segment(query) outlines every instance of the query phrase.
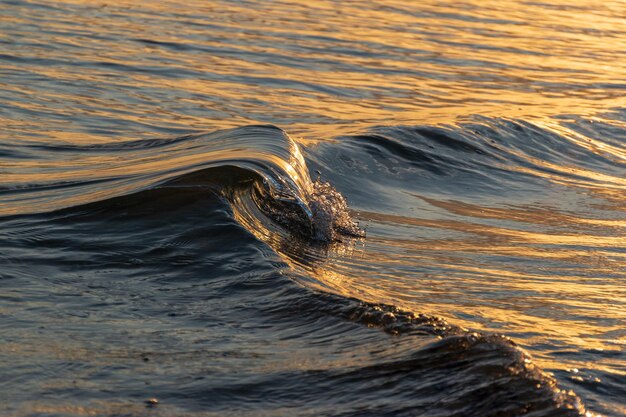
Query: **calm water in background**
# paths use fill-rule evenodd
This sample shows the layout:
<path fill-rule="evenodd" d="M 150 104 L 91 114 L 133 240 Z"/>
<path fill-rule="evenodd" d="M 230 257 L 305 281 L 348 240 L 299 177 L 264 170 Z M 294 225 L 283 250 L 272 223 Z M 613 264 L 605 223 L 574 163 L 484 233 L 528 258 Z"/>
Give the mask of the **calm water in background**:
<path fill-rule="evenodd" d="M 0 414 L 12 416 L 177 415 L 531 415 L 626 414 L 626 97 L 626 2 L 470 1 L 447 5 L 440 2 L 321 2 L 238 1 L 226 2 L 0 2 Z M 253 190 L 260 184 L 285 181 L 292 195 L 307 194 L 306 171 L 327 181 L 343 194 L 368 237 L 325 244 L 298 237 L 256 207 Z M 290 134 L 297 146 L 280 130 L 256 125 L 273 124 Z M 160 404 L 150 407 L 143 402 L 154 396 Z M 307 166 L 298 165 L 298 145 Z"/>

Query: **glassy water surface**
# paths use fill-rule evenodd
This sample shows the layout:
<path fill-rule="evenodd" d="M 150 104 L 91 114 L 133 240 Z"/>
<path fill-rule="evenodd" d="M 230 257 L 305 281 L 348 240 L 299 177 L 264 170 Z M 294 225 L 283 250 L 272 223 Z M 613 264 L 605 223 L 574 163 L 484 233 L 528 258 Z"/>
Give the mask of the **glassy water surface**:
<path fill-rule="evenodd" d="M 235 1 L 147 2 L 22 1 L 0 1 L 0 414 L 10 416 L 220 416 L 224 415 L 315 416 L 518 416 L 626 415 L 626 65 L 626 3 L 585 1 L 343 2 Z"/>

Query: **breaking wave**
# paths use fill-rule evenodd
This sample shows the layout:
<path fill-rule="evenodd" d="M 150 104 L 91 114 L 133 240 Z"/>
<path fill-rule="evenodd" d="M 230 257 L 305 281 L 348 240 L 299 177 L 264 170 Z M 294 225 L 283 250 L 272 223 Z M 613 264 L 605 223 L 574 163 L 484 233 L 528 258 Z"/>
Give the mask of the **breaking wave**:
<path fill-rule="evenodd" d="M 266 243 L 292 265 L 313 263 L 325 255 L 319 249 L 331 245 L 348 245 L 351 240 L 364 238 L 364 231 L 355 221 L 344 197 L 328 182 L 321 179 L 312 180 L 300 148 L 284 131 L 272 126 L 249 126 L 240 128 L 167 140 L 144 141 L 86 147 L 34 145 L 22 149 L 22 162 L 0 186 L 0 200 L 4 215 L 25 214 L 67 219 L 108 209 L 129 211 L 144 199 L 162 198 L 177 200 L 179 193 L 212 194 L 228 202 L 235 219 L 257 238 Z M 495 334 L 473 332 L 434 316 L 410 313 L 391 305 L 367 302 L 281 280 L 275 284 L 282 291 L 259 295 L 266 305 L 264 313 L 283 321 L 293 317 L 317 317 L 323 327 L 327 321 L 324 317 L 379 329 L 402 340 L 406 350 L 361 368 L 321 373 L 310 383 L 318 388 L 336 380 L 338 393 L 345 389 L 387 391 L 399 404 L 381 408 L 378 415 L 413 415 L 418 411 L 434 415 L 581 415 L 585 407 L 573 392 L 560 389 L 555 379 L 536 366 L 528 355 L 509 338 Z M 368 157 L 384 154 L 377 162 L 396 177 L 408 174 L 411 166 L 437 174 L 445 174 L 454 169 L 491 179 L 493 187 L 505 177 L 489 177 L 493 170 L 511 172 L 511 161 L 516 158 L 526 174 L 587 183 L 591 180 L 578 171 L 565 176 L 537 164 L 530 154 L 535 147 L 532 143 L 524 155 L 510 146 L 507 152 L 494 140 L 473 140 L 493 136 L 493 132 L 476 136 L 486 126 L 478 124 L 464 127 L 471 139 L 459 137 L 457 131 L 444 128 L 383 128 L 366 135 L 344 138 L 342 146 L 349 149 L 351 158 L 360 158 L 363 167 L 376 165 L 365 162 Z M 66 165 L 55 164 L 44 175 L 34 174 L 32 159 L 42 152 L 51 153 Z M 503 138 L 513 129 L 518 134 L 523 125 L 504 121 L 495 127 Z M 472 161 L 457 156 L 458 151 L 476 155 Z M 324 287 L 325 283 L 314 275 L 307 278 L 317 282 L 312 287 Z M 543 143 L 542 155 L 550 155 L 549 144 Z M 326 144 L 322 145 L 319 153 L 323 159 Z M 347 157 L 342 160 L 349 166 L 354 161 Z M 404 392 L 410 399 L 399 401 Z M 47 169 L 39 163 L 38 172 Z"/>

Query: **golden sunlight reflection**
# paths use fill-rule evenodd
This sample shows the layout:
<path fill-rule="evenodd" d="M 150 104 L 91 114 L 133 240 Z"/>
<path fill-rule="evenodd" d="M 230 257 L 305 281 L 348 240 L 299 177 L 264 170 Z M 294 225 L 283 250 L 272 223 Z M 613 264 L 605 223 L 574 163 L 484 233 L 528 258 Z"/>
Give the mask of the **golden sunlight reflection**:
<path fill-rule="evenodd" d="M 80 85 L 80 94 L 53 88 L 42 90 L 38 84 L 16 86 L 0 82 L 3 89 L 24 97 L 36 95 L 38 100 L 21 100 L 20 105 L 30 112 L 63 112 L 111 117 L 123 115 L 132 129 L 132 136 L 150 134 L 138 126 L 208 129 L 234 126 L 257 121 L 272 121 L 312 140 L 351 130 L 351 124 L 358 121 L 361 129 L 368 125 L 454 122 L 460 117 L 476 115 L 543 120 L 548 116 L 562 114 L 587 115 L 626 104 L 617 80 L 626 79 L 625 56 L 626 38 L 615 35 L 623 31 L 623 21 L 610 14 L 620 7 L 620 2 L 577 1 L 575 7 L 545 10 L 541 5 L 515 1 L 467 1 L 463 6 L 473 14 L 449 14 L 447 6 L 434 1 L 421 2 L 418 9 L 405 2 L 385 0 L 376 8 L 325 0 L 314 2 L 284 2 L 284 7 L 259 3 L 250 7 L 231 2 L 188 2 L 183 9 L 170 2 L 99 2 L 66 0 L 60 3 L 77 10 L 71 20 L 60 17 L 48 22 L 47 31 L 56 35 L 89 26 L 94 33 L 125 34 L 121 40 L 85 36 L 57 56 L 40 43 L 25 53 L 34 57 L 28 68 L 54 84 Z M 88 72 L 73 66 L 67 55 L 80 59 L 86 47 L 99 53 Z M 2 115 L 0 121 L 16 134 L 33 129 L 31 121 Z M 46 134 L 62 136 L 85 131 L 80 125 L 63 127 L 50 130 Z M 205 36 L 209 14 L 211 23 L 220 29 L 211 36 Z M 116 20 L 116 13 L 132 13 L 137 19 Z M 7 71 L 21 71 L 21 64 L 8 62 Z M 11 15 L 0 15 L 0 23 L 20 19 Z M 33 59 L 42 53 L 56 65 Z M 116 77 L 115 68 L 127 69 L 131 73 Z M 271 19 L 262 18 L 264 8 L 271 8 Z M 178 11 L 175 20 L 168 11 L 174 7 Z M 135 97 L 131 104 L 121 97 Z M 123 131 L 118 131 L 119 137 L 130 137 Z M 295 50 L 302 61 L 292 58 Z M 33 15 L 45 12 L 32 8 Z M 578 22 L 585 21 L 586 31 Z M 103 90 L 87 86 L 100 85 Z"/>

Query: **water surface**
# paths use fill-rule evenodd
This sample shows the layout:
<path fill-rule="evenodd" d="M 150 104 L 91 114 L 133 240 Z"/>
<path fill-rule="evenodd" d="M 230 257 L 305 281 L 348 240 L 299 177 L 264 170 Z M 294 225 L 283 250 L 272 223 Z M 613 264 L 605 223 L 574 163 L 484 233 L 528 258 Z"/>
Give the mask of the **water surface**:
<path fill-rule="evenodd" d="M 465 1 L 460 3 L 375 1 L 366 3 L 323 1 L 314 2 L 261 1 L 161 2 L 0 1 L 0 285 L 0 411 L 7 416 L 220 415 L 537 416 L 626 415 L 626 208 L 626 22 L 626 6 L 622 1 L 594 2 Z"/>

